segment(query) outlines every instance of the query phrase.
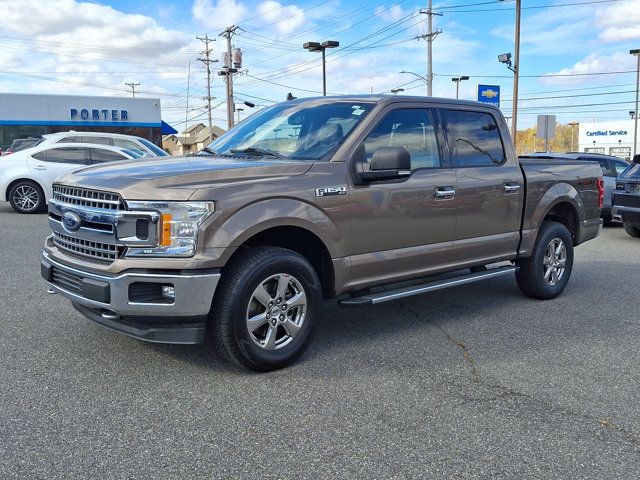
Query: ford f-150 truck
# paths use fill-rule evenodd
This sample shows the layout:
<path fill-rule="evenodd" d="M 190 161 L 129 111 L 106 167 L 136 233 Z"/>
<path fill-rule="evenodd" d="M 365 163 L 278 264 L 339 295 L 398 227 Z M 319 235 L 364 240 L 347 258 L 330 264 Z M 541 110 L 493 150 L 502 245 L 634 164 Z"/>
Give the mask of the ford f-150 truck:
<path fill-rule="evenodd" d="M 603 200 L 602 170 L 595 162 L 517 159 L 504 118 L 498 109 L 481 103 L 445 99 L 392 96 L 348 96 L 300 99 L 265 108 L 232 129 L 195 156 L 107 164 L 78 170 L 56 180 L 48 218 L 53 234 L 47 239 L 40 268 L 51 292 L 66 296 L 80 313 L 99 324 L 146 341 L 195 344 L 209 337 L 224 357 L 253 370 L 274 370 L 292 363 L 310 343 L 323 298 L 336 298 L 343 307 L 365 306 L 513 273 L 526 296 L 551 300 L 563 291 L 572 272 L 574 247 L 597 236 L 601 228 L 600 211 Z"/>

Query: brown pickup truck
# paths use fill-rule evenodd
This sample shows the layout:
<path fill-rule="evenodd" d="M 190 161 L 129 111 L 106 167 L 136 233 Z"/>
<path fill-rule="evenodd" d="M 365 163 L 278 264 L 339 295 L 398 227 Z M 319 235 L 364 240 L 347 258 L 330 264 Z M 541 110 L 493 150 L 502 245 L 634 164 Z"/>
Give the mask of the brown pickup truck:
<path fill-rule="evenodd" d="M 172 343 L 200 343 L 208 335 L 224 357 L 253 370 L 281 368 L 295 360 L 310 343 L 323 299 L 336 298 L 343 307 L 365 306 L 513 273 L 526 296 L 550 300 L 563 292 L 572 271 L 574 247 L 597 236 L 601 228 L 600 211 L 603 199 L 602 171 L 595 162 L 517 159 L 504 118 L 497 108 L 478 103 L 445 99 L 391 96 L 346 96 L 294 100 L 265 108 L 226 133 L 196 156 L 119 162 L 81 169 L 57 179 L 49 206 L 49 221 L 53 234 L 47 239 L 41 265 L 50 292 L 68 297 L 79 312 L 99 324 L 143 340 Z"/>

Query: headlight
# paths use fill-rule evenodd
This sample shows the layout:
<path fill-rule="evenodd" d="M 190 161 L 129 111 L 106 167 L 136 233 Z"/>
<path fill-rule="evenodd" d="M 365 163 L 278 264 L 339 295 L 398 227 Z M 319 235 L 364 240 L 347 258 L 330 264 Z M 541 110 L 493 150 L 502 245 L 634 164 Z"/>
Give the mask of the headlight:
<path fill-rule="evenodd" d="M 158 212 L 160 216 L 160 221 L 157 246 L 149 247 L 130 247 L 127 251 L 126 256 L 135 257 L 152 257 L 156 256 L 171 257 L 189 257 L 195 254 L 199 226 L 214 210 L 214 204 L 210 202 L 160 202 L 132 201 L 127 203 L 128 209 L 142 211 L 149 210 Z"/>

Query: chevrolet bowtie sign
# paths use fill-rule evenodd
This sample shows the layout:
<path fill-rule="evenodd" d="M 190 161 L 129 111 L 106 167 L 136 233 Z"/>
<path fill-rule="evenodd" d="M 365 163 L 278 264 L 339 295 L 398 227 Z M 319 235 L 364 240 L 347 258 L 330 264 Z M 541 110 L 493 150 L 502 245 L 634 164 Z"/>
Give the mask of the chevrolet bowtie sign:
<path fill-rule="evenodd" d="M 478 85 L 477 100 L 480 102 L 487 103 L 500 107 L 500 86 L 490 85 Z"/>

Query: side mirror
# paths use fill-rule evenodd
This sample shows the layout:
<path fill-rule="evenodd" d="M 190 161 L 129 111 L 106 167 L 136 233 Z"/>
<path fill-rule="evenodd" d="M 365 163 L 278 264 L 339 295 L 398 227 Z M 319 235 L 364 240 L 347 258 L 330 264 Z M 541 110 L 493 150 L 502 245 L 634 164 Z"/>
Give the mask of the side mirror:
<path fill-rule="evenodd" d="M 640 154 L 635 154 L 633 158 L 633 162 L 632 163 L 636 164 L 640 164 Z"/>
<path fill-rule="evenodd" d="M 383 147 L 374 152 L 370 167 L 370 171 L 407 170 L 411 170 L 411 159 L 410 154 L 404 147 Z"/>

